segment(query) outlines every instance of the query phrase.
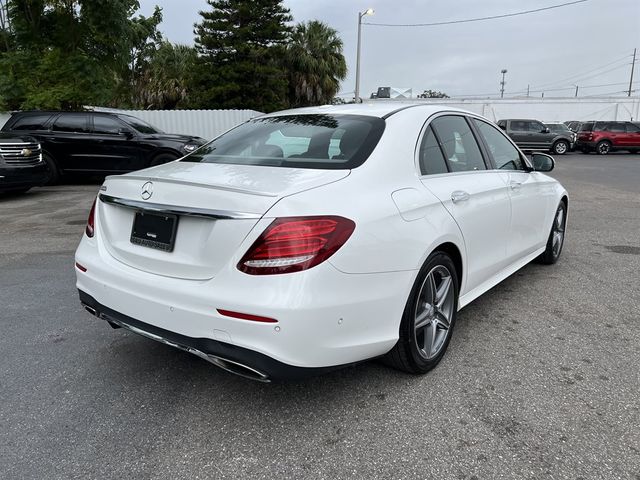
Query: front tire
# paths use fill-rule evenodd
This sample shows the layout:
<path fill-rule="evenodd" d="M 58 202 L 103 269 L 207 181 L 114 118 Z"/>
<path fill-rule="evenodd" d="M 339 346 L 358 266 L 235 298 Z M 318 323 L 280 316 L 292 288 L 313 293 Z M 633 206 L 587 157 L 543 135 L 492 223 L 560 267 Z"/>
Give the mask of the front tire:
<path fill-rule="evenodd" d="M 567 207 L 565 202 L 561 201 L 556 211 L 552 227 L 548 239 L 545 251 L 536 259 L 540 263 L 549 265 L 557 263 L 561 253 L 564 243 L 566 227 Z"/>
<path fill-rule="evenodd" d="M 607 155 L 611 150 L 611 142 L 605 140 L 600 142 L 596 145 L 596 152 L 600 155 Z"/>
<path fill-rule="evenodd" d="M 434 252 L 428 258 L 419 273 L 409 296 L 400 325 L 399 340 L 392 350 L 385 357 L 386 363 L 400 370 L 414 374 L 424 374 L 436 366 L 444 355 L 452 335 L 457 313 L 459 288 L 459 284 L 455 266 L 451 258 L 443 252 Z"/>
<path fill-rule="evenodd" d="M 551 151 L 555 154 L 560 155 L 564 155 L 569 149 L 569 143 L 563 140 L 558 140 L 553 146 Z"/>
<path fill-rule="evenodd" d="M 49 172 L 49 177 L 45 185 L 53 185 L 58 184 L 61 178 L 60 170 L 55 160 L 52 156 L 47 153 L 43 153 L 42 156 L 43 160 L 46 164 L 47 168 Z"/>

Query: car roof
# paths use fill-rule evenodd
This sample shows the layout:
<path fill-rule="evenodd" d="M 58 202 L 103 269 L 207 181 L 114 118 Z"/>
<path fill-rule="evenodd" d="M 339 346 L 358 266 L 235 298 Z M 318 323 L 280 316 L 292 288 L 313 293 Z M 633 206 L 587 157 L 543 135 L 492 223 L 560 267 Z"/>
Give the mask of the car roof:
<path fill-rule="evenodd" d="M 445 111 L 450 111 L 464 113 L 473 113 L 468 111 L 443 105 L 436 105 L 417 102 L 380 101 L 357 104 L 327 105 L 292 109 L 274 112 L 260 116 L 259 118 L 265 118 L 285 115 L 310 114 L 354 115 L 361 115 L 382 118 L 386 118 L 400 111 L 411 108 L 419 108 L 425 113 L 429 115 Z"/>

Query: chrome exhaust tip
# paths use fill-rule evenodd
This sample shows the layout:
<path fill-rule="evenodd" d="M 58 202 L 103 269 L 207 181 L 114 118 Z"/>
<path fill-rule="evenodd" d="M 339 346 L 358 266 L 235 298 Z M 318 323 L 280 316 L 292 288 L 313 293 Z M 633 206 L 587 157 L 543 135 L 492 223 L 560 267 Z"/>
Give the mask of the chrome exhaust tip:
<path fill-rule="evenodd" d="M 252 367 L 229 359 L 210 354 L 205 353 L 192 347 L 186 346 L 167 339 L 161 336 L 154 334 L 133 326 L 102 313 L 97 315 L 101 318 L 106 320 L 115 328 L 121 327 L 132 332 L 159 342 L 195 355 L 220 368 L 228 372 L 248 379 L 270 384 L 271 380 L 268 375 Z M 85 305 L 85 308 L 92 308 Z"/>
<path fill-rule="evenodd" d="M 96 309 L 86 304 L 82 304 L 85 310 L 93 316 L 98 316 Z"/>

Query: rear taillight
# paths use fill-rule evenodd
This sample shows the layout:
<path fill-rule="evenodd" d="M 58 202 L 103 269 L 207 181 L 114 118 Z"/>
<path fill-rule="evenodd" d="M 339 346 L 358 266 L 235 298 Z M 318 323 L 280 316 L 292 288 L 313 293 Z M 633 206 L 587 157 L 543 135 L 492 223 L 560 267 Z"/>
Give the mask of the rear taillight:
<path fill-rule="evenodd" d="M 95 229 L 95 211 L 96 201 L 94 198 L 94 201 L 90 210 L 85 231 L 86 235 L 90 238 L 94 237 Z"/>
<path fill-rule="evenodd" d="M 319 264 L 327 259 L 332 255 L 349 239 L 355 228 L 355 223 L 351 220 L 337 216 L 315 216 L 313 217 L 293 217 L 279 218 L 273 221 L 254 243 L 238 264 L 238 269 L 245 273 L 255 275 L 283 274 L 305 270 Z"/>

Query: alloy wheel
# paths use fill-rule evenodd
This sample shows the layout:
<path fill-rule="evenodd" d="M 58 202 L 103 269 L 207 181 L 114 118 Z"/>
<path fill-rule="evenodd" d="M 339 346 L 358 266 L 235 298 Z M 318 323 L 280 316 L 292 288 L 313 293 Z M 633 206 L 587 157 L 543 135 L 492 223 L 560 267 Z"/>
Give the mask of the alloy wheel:
<path fill-rule="evenodd" d="M 429 360 L 437 356 L 441 351 L 447 340 L 453 314 L 455 289 L 453 284 L 454 280 L 449 270 L 441 264 L 431 270 L 425 278 L 418 294 L 415 310 L 414 325 L 415 333 L 414 337 L 419 354 L 424 360 Z"/>
<path fill-rule="evenodd" d="M 554 257 L 558 257 L 560 253 L 563 244 L 565 231 L 565 208 L 561 205 L 558 209 L 554 220 L 552 236 L 552 250 Z"/>

